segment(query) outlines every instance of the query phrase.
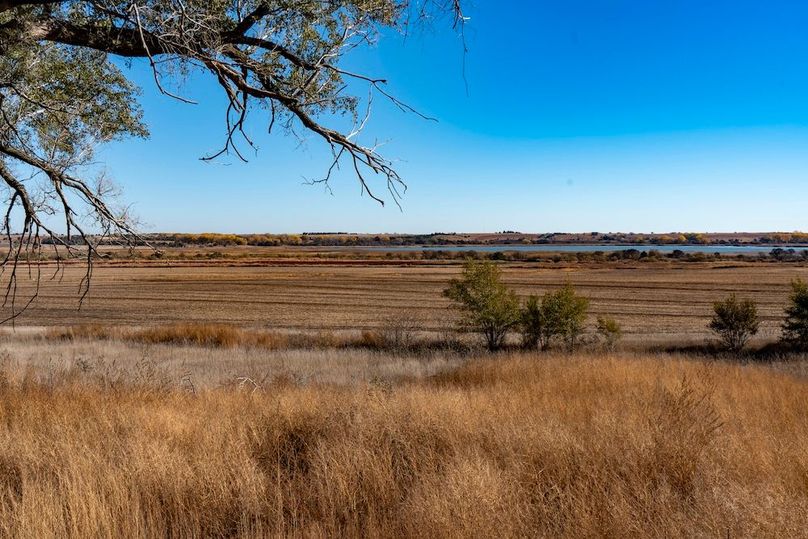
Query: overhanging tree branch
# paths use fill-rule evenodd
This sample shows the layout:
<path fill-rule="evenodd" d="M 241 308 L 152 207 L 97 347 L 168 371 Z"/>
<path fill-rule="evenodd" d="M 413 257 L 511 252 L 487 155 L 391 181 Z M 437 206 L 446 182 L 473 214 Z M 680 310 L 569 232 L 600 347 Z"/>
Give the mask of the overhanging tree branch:
<path fill-rule="evenodd" d="M 94 191 L 82 177 L 91 164 L 94 145 L 125 136 L 146 136 L 133 88 L 109 57 L 147 59 L 159 91 L 176 99 L 191 101 L 167 86 L 192 69 L 213 75 L 228 99 L 225 114 L 226 135 L 223 149 L 204 159 L 214 159 L 230 152 L 245 160 L 236 140 L 252 143 L 244 128 L 249 114 L 264 107 L 269 110 L 268 130 L 279 125 L 291 131 L 299 127 L 326 143 L 334 157 L 321 181 L 327 184 L 342 161 L 347 160 L 363 192 L 383 205 L 385 199 L 374 191 L 379 179 L 397 205 L 405 184 L 388 159 L 379 154 L 377 144 L 360 143 L 375 92 L 405 112 L 419 112 L 399 100 L 385 88 L 386 80 L 342 68 L 342 59 L 363 44 L 372 43 L 384 26 L 407 30 L 414 19 L 425 21 L 435 14 L 450 13 L 455 29 L 465 23 L 459 0 L 181 0 L 77 0 L 43 1 L 0 0 L 0 171 L 0 175 L 10 194 L 4 232 L 22 257 L 43 234 L 54 244 L 62 245 L 67 254 L 75 251 L 69 236 L 73 230 L 80 236 L 89 265 L 98 252 L 87 225 L 81 222 L 76 204 L 88 209 L 102 233 L 137 238 L 127 215 L 111 210 L 102 191 Z M 42 216 L 59 213 L 68 238 L 66 242 Z M 12 211 L 17 206 L 23 215 L 22 234 L 12 236 Z M 362 100 L 348 91 L 364 84 L 369 92 L 364 114 L 358 114 Z M 38 181 L 39 198 L 32 197 L 29 185 Z M 339 118 L 345 116 L 352 120 L 347 128 Z M 22 244 L 27 236 L 33 243 Z"/>

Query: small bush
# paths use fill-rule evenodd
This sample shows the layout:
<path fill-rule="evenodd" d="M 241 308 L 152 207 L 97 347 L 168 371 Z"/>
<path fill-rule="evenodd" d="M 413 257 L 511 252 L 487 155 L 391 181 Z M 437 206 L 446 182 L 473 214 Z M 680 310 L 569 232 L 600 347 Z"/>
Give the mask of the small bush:
<path fill-rule="evenodd" d="M 405 350 L 409 349 L 415 344 L 418 330 L 420 329 L 420 322 L 413 312 L 404 312 L 402 313 L 397 313 L 386 318 L 380 332 L 386 346 L 395 350 Z"/>
<path fill-rule="evenodd" d="M 709 329 L 716 333 L 726 348 L 733 352 L 740 352 L 745 346 L 750 338 L 758 333 L 760 323 L 756 303 L 751 300 L 740 300 L 733 294 L 724 300 L 714 303 L 714 316 L 709 325 Z"/>
<path fill-rule="evenodd" d="M 577 295 L 572 285 L 568 282 L 564 287 L 554 292 L 548 292 L 540 300 L 535 296 L 530 296 L 521 312 L 521 327 L 524 345 L 531 347 L 540 346 L 542 350 L 547 350 L 555 338 L 562 338 L 566 344 L 569 350 L 574 350 L 575 346 L 583 331 L 589 303 L 587 299 Z"/>
<path fill-rule="evenodd" d="M 610 317 L 600 316 L 597 320 L 597 333 L 603 340 L 604 345 L 608 351 L 613 351 L 617 344 L 622 337 L 622 327 L 617 321 Z"/>
<path fill-rule="evenodd" d="M 545 319 L 541 301 L 537 296 L 531 294 L 528 298 L 521 312 L 520 321 L 520 327 L 522 335 L 523 346 L 527 348 L 534 348 L 540 345 L 543 350 L 549 348 L 549 340 L 552 336 Z"/>
<path fill-rule="evenodd" d="M 569 351 L 573 351 L 580 336 L 583 332 L 589 304 L 589 299 L 577 295 L 572 284 L 568 283 L 559 290 L 550 296 L 548 317 L 559 329 L 559 334 L 563 339 Z"/>
<path fill-rule="evenodd" d="M 792 293 L 789 299 L 789 305 L 785 311 L 786 317 L 782 327 L 782 341 L 803 350 L 808 349 L 808 284 L 799 278 L 791 282 L 792 289 Z"/>

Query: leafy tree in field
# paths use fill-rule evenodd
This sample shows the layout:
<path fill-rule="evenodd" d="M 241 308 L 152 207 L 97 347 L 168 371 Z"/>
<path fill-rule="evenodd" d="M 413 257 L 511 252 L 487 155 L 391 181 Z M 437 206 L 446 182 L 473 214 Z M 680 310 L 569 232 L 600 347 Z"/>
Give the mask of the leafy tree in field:
<path fill-rule="evenodd" d="M 550 296 L 548 316 L 551 320 L 557 320 L 556 324 L 559 329 L 559 334 L 563 339 L 569 351 L 573 351 L 580 336 L 583 332 L 590 300 L 577 294 L 572 284 L 568 283 Z"/>
<path fill-rule="evenodd" d="M 622 337 L 622 327 L 617 321 L 612 318 L 604 316 L 600 316 L 597 320 L 597 333 L 602 338 L 607 350 L 612 351 L 616 346 L 618 342 Z"/>
<path fill-rule="evenodd" d="M 808 349 L 808 284 L 799 278 L 791 282 L 792 289 L 792 293 L 789 299 L 789 305 L 785 312 L 786 318 L 782 327 L 782 340 L 787 343 L 804 350 Z"/>
<path fill-rule="evenodd" d="M 529 297 L 521 313 L 521 326 L 523 341 L 526 346 L 540 346 L 542 350 L 547 350 L 555 338 L 563 339 L 569 350 L 574 350 L 576 344 L 583 331 L 589 304 L 587 299 L 577 295 L 573 286 L 568 282 L 560 289 L 554 292 L 548 292 L 540 299 L 534 295 Z"/>
<path fill-rule="evenodd" d="M 544 350 L 548 349 L 553 332 L 545 319 L 542 303 L 539 297 L 531 294 L 528 298 L 521 312 L 520 321 L 520 327 L 523 341 L 523 345 L 527 348 L 535 348 L 539 346 Z"/>
<path fill-rule="evenodd" d="M 292 134 L 311 134 L 332 151 L 332 161 L 318 181 L 327 185 L 333 171 L 343 162 L 355 175 L 363 192 L 383 204 L 376 186 L 386 189 L 396 202 L 403 183 L 390 161 L 377 152 L 377 145 L 360 143 L 362 128 L 370 111 L 370 99 L 359 98 L 373 91 L 405 111 L 416 112 L 385 90 L 386 81 L 365 73 L 345 70 L 343 60 L 363 44 L 372 43 L 388 28 L 405 32 L 420 21 L 434 20 L 444 14 L 458 28 L 465 24 L 459 0 L 180 0 L 0 0 L 0 184 L 5 186 L 9 195 L 1 226 L 9 245 L 3 266 L 40 254 L 43 243 L 54 245 L 54 257 L 85 255 L 89 266 L 100 240 L 111 235 L 116 241 L 141 242 L 126 208 L 114 205 L 110 185 L 95 166 L 94 151 L 99 144 L 125 137 L 148 135 L 137 100 L 138 90 L 119 66 L 138 60 L 151 69 L 156 88 L 168 97 L 191 103 L 194 90 L 186 87 L 191 75 L 206 76 L 217 83 L 223 97 L 224 138 L 220 150 L 202 158 L 211 160 L 228 153 L 242 160 L 253 144 L 245 128 L 249 116 L 264 113 L 266 126 Z M 16 271 L 10 272 L 11 290 L 16 290 Z"/>
<path fill-rule="evenodd" d="M 724 300 L 714 303 L 714 315 L 709 325 L 710 330 L 717 334 L 727 349 L 733 352 L 740 352 L 745 346 L 751 337 L 758 333 L 760 322 L 756 303 L 751 300 L 740 300 L 733 294 Z"/>
<path fill-rule="evenodd" d="M 452 280 L 443 295 L 456 302 L 461 314 L 460 324 L 463 330 L 481 333 L 490 352 L 501 348 L 509 331 L 519 322 L 519 302 L 514 292 L 501 281 L 501 270 L 491 261 L 480 262 L 469 260 L 465 263 L 461 278 Z"/>

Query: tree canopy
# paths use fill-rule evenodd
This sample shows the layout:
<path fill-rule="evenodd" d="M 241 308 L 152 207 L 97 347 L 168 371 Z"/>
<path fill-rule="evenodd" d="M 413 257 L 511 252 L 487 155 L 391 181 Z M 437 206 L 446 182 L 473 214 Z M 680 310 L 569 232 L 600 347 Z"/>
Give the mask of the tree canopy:
<path fill-rule="evenodd" d="M 344 69 L 340 60 L 358 47 L 374 41 L 385 27 L 405 32 L 413 23 L 442 19 L 461 29 L 464 20 L 458 0 L 147 0 L 0 0 L 0 177 L 10 193 L 2 226 L 9 246 L 3 266 L 12 265 L 15 272 L 19 258 L 41 250 L 43 238 L 53 245 L 58 260 L 61 251 L 75 252 L 73 233 L 90 262 L 96 250 L 90 231 L 132 240 L 137 232 L 125 209 L 111 203 L 111 187 L 104 177 L 93 173 L 93 151 L 98 144 L 124 137 L 149 135 L 137 100 L 138 88 L 128 80 L 115 58 L 141 58 L 149 63 L 157 89 L 176 99 L 188 101 L 172 84 L 194 70 L 215 78 L 226 97 L 226 136 L 220 151 L 202 158 L 214 159 L 226 153 L 244 159 L 243 148 L 253 145 L 243 126 L 249 114 L 264 112 L 270 132 L 274 127 L 311 133 L 330 147 L 333 160 L 320 181 L 327 183 L 338 166 L 346 163 L 370 197 L 384 203 L 372 180 L 377 177 L 396 203 L 404 183 L 388 159 L 358 139 L 368 117 L 372 93 L 379 94 L 406 111 L 414 111 L 384 88 L 387 81 Z M 352 120 L 348 129 L 333 126 L 334 119 L 345 115 Z M 367 86 L 370 98 L 360 99 L 356 82 Z M 64 222 L 63 230 L 53 229 L 54 214 Z M 22 225 L 14 229 L 12 218 L 20 210 Z M 16 273 L 11 273 L 9 292 L 16 286 Z"/>
<path fill-rule="evenodd" d="M 459 321 L 460 329 L 480 333 L 483 337 L 489 350 L 495 351 L 502 347 L 509 331 L 519 323 L 519 302 L 515 293 L 502 282 L 501 269 L 491 261 L 478 262 L 469 258 L 464 265 L 461 279 L 451 279 L 448 287 L 443 292 L 444 296 L 454 301 L 461 315 Z"/>

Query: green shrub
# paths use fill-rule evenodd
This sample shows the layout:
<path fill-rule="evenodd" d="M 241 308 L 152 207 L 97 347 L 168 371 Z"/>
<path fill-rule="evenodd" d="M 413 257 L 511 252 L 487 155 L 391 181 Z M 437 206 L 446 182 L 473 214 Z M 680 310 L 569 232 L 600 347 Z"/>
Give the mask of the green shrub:
<path fill-rule="evenodd" d="M 782 340 L 786 343 L 790 344 L 802 350 L 808 349 L 808 285 L 802 279 L 797 279 L 791 282 L 792 289 L 792 293 L 789 299 L 790 303 L 785 312 L 786 318 L 782 327 Z"/>
<path fill-rule="evenodd" d="M 549 325 L 545 317 L 542 302 L 537 296 L 531 294 L 528 298 L 521 312 L 520 321 L 520 327 L 522 335 L 523 345 L 527 348 L 535 348 L 539 345 L 542 350 L 546 350 L 550 344 L 550 340 L 555 334 L 554 330 Z"/>
<path fill-rule="evenodd" d="M 501 280 L 501 270 L 491 261 L 478 262 L 470 259 L 464 265 L 462 277 L 451 281 L 448 288 L 444 292 L 445 296 L 455 301 L 461 313 L 460 324 L 463 330 L 477 332 L 482 335 L 489 350 L 494 351 L 500 349 L 509 331 L 519 322 L 519 304 L 516 295 Z"/>
<path fill-rule="evenodd" d="M 758 332 L 760 323 L 756 303 L 751 300 L 740 300 L 733 294 L 724 300 L 714 303 L 714 315 L 708 327 L 718 335 L 725 347 L 732 352 L 740 352 L 745 346 L 750 338 Z"/>
<path fill-rule="evenodd" d="M 548 349 L 555 338 L 563 339 L 569 350 L 574 350 L 576 344 L 583 331 L 589 303 L 587 299 L 577 295 L 572 285 L 568 282 L 564 287 L 554 292 L 548 292 L 540 300 L 535 296 L 529 297 L 521 313 L 521 326 L 523 341 L 526 346 L 540 346 L 542 350 Z"/>

